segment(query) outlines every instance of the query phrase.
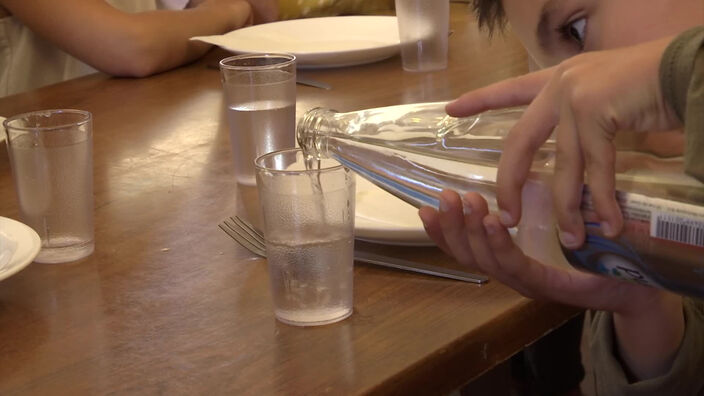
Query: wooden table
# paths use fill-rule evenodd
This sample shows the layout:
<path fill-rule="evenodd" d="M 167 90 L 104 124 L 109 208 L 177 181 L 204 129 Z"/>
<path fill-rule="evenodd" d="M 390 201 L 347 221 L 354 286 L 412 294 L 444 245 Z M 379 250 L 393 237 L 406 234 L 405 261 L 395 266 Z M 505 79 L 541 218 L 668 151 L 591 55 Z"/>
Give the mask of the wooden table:
<path fill-rule="evenodd" d="M 58 265 L 34 264 L 0 283 L 0 394 L 98 394 L 111 393 L 188 394 L 329 394 L 447 392 L 500 363 L 577 313 L 574 308 L 526 299 L 494 280 L 483 286 L 358 264 L 355 269 L 354 316 L 334 325 L 303 329 L 278 323 L 272 313 L 265 260 L 254 257 L 223 234 L 216 225 L 228 215 L 257 206 L 247 192 L 238 191 L 233 174 L 218 71 L 207 67 L 225 54 L 217 50 L 198 63 L 146 79 L 123 79 L 94 75 L 0 100 L 0 114 L 5 116 L 38 109 L 78 107 L 94 114 L 95 254 L 78 262 Z M 465 5 L 452 4 L 449 69 L 430 73 L 404 73 L 398 57 L 372 64 L 348 68 L 299 72 L 333 85 L 330 91 L 298 86 L 297 114 L 317 105 L 345 111 L 404 103 L 452 99 L 468 89 L 526 72 L 528 63 L 517 39 L 497 37 L 490 41 L 478 31 Z M 0 147 L 0 215 L 18 219 L 18 209 L 6 149 Z M 434 248 L 380 248 L 386 252 L 450 266 L 453 262 Z"/>

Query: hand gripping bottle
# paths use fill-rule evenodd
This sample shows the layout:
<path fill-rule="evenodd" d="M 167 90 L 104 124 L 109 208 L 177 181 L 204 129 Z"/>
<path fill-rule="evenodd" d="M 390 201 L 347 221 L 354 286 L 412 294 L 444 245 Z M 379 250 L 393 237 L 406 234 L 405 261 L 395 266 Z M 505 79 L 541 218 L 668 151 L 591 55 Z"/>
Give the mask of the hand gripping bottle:
<path fill-rule="evenodd" d="M 517 241 L 526 254 L 546 264 L 568 262 L 576 268 L 671 290 L 683 294 L 704 297 L 704 184 L 683 174 L 682 159 L 664 160 L 643 152 L 619 152 L 617 156 L 617 194 L 625 220 L 624 232 L 616 239 L 604 238 L 585 185 L 582 209 L 588 234 L 584 245 L 578 250 L 561 249 L 556 233 L 549 188 L 554 158 L 554 141 L 548 140 L 536 153 L 531 168 L 530 177 L 523 191 L 523 215 L 518 228 Z M 449 117 L 444 110 L 445 103 L 437 102 L 394 106 L 342 113 L 322 108 L 311 109 L 299 120 L 296 131 L 298 144 L 312 158 L 333 158 L 383 189 L 417 207 L 426 205 L 438 208 L 440 191 L 450 189 L 462 193 L 470 191 L 478 192 L 485 197 L 491 211 L 496 209 L 496 172 L 505 136 L 522 114 L 522 109 L 517 108 L 486 112 L 466 118 Z"/>

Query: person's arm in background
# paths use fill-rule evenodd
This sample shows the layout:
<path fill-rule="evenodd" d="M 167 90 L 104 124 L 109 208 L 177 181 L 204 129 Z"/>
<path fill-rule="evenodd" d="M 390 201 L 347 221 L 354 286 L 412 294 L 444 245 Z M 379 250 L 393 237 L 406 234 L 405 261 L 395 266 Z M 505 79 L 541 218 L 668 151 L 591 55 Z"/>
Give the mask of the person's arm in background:
<path fill-rule="evenodd" d="M 198 1 L 193 8 L 182 10 L 161 10 L 130 14 L 123 12 L 113 7 L 103 0 L 0 0 L 0 6 L 4 7 L 10 14 L 37 34 L 73 56 L 103 72 L 118 76 L 142 77 L 173 68 L 201 57 L 211 46 L 207 44 L 188 40 L 193 36 L 225 33 L 250 23 L 252 19 L 251 5 L 245 0 L 210 0 Z"/>
<path fill-rule="evenodd" d="M 280 8 L 280 4 L 282 0 L 247 0 L 252 8 L 253 18 L 253 24 L 257 24 L 273 22 L 279 20 Z M 200 0 L 191 0 L 191 4 L 195 1 L 202 1 Z"/>

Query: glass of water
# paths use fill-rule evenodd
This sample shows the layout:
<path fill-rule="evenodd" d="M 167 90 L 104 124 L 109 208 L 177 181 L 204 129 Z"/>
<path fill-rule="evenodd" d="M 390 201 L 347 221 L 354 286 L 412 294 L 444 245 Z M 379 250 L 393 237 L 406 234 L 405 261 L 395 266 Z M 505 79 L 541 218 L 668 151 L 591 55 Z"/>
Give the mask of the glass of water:
<path fill-rule="evenodd" d="M 302 326 L 322 325 L 339 321 L 351 315 L 353 306 L 353 270 L 355 187 L 354 174 L 334 160 L 328 159 L 308 161 L 300 149 L 288 149 L 260 156 L 255 162 L 258 191 L 264 220 L 270 281 L 275 315 L 281 322 Z"/>
<path fill-rule="evenodd" d="M 397 17 L 401 49 L 402 65 L 404 70 L 414 72 L 425 72 L 446 69 L 448 60 L 449 5 L 449 0 L 395 0 L 395 8 Z"/>
<path fill-rule="evenodd" d="M 226 58 L 220 61 L 220 68 L 225 97 L 232 153 L 235 163 L 236 176 L 238 183 L 251 186 L 255 185 L 254 161 L 258 156 L 281 149 L 295 147 L 296 60 L 294 55 L 282 54 L 246 54 Z"/>
<path fill-rule="evenodd" d="M 17 115 L 4 121 L 10 162 L 19 203 L 22 220 L 39 234 L 41 241 L 41 249 L 34 261 L 44 263 L 59 263 L 77 260 L 91 254 L 94 249 L 93 207 L 92 122 L 91 113 L 79 110 L 64 109 L 38 111 Z"/>

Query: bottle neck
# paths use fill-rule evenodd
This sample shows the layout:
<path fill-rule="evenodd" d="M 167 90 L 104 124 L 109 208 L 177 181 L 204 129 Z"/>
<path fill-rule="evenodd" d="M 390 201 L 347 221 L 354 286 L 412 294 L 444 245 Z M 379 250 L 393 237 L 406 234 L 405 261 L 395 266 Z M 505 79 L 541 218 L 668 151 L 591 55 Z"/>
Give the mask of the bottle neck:
<path fill-rule="evenodd" d="M 330 131 L 332 120 L 337 112 L 329 109 L 319 107 L 307 111 L 299 121 L 296 128 L 296 139 L 299 146 L 305 154 L 318 159 L 329 157 L 323 137 Z"/>

